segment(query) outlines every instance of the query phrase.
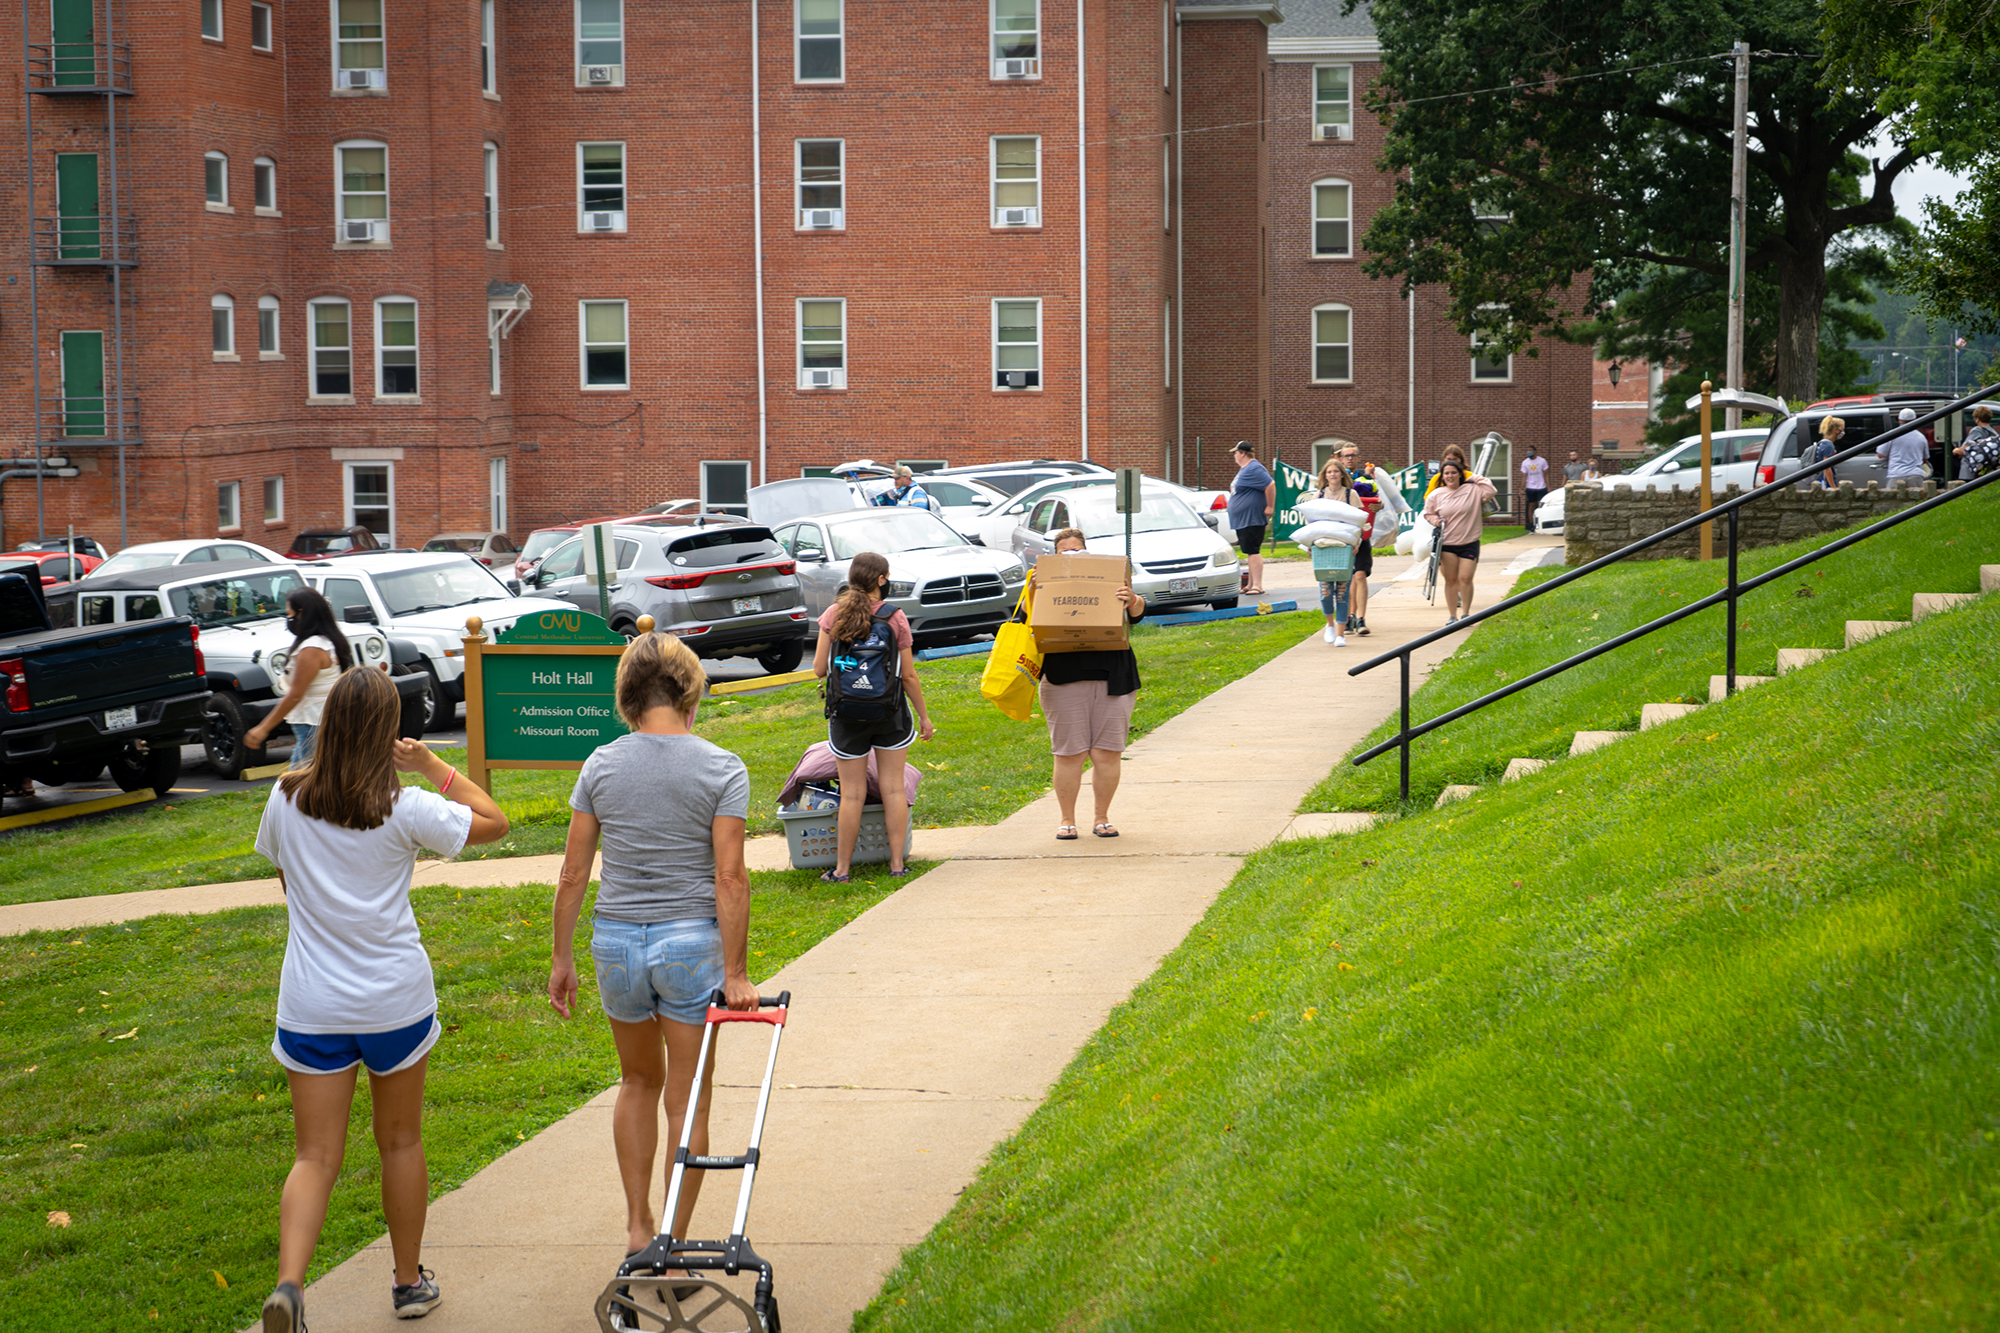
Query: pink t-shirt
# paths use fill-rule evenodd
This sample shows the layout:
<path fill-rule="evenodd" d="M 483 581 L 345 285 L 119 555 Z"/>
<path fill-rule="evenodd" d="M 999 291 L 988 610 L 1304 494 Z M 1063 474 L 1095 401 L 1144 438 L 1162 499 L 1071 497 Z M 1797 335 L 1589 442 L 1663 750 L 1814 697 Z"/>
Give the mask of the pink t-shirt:
<path fill-rule="evenodd" d="M 912 633 L 905 613 L 899 609 L 892 612 L 888 622 L 900 650 L 907 651 L 912 648 Z M 833 629 L 833 622 L 838 608 L 837 604 L 828 608 L 818 619 L 818 625 L 821 630 L 830 634 Z"/>

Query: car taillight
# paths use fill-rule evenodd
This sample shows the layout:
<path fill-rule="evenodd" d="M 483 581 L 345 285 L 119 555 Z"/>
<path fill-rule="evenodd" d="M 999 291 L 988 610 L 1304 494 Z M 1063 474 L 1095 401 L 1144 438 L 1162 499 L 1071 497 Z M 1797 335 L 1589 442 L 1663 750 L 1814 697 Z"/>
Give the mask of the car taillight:
<path fill-rule="evenodd" d="M 206 672 L 204 652 L 199 648 L 199 626 L 191 626 L 191 643 L 194 655 L 195 671 L 197 678 L 205 678 Z"/>
<path fill-rule="evenodd" d="M 1227 507 L 1227 495 L 1219 493 L 1210 506 L 1211 510 L 1225 510 Z"/>
<path fill-rule="evenodd" d="M 1757 484 L 1762 486 L 1775 480 L 1775 464 L 1773 465 L 1760 465 L 1757 470 Z"/>
<path fill-rule="evenodd" d="M 706 574 L 650 576 L 645 581 L 655 586 L 672 590 L 687 590 L 700 586 L 706 578 Z"/>
<path fill-rule="evenodd" d="M 785 576 L 791 576 L 795 574 L 796 568 L 796 561 L 786 561 L 778 563 L 775 567 L 780 575 Z"/>
<path fill-rule="evenodd" d="M 9 710 L 19 712 L 29 711 L 30 705 L 24 658 L 0 659 L 0 682 L 4 682 L 6 703 Z"/>

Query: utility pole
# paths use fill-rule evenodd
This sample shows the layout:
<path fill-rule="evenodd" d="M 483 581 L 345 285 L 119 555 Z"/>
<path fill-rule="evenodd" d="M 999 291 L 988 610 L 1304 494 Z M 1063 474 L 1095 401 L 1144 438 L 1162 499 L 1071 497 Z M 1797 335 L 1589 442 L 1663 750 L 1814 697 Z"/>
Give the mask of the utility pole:
<path fill-rule="evenodd" d="M 1750 49 L 1746 41 L 1737 41 L 1733 47 L 1735 71 L 1730 218 L 1730 245 L 1725 388 L 1742 391 L 1745 293 L 1745 248 L 1747 228 L 1747 126 Z M 1725 427 L 1731 431 L 1742 427 L 1742 408 L 1730 405 L 1725 412 Z"/>

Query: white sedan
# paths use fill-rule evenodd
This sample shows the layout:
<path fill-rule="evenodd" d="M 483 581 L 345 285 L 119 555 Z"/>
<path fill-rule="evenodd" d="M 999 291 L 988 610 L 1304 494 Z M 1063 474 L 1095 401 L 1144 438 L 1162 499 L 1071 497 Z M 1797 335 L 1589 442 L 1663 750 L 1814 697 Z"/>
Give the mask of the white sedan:
<path fill-rule="evenodd" d="M 209 538 L 160 541 L 126 547 L 91 571 L 84 578 L 117 576 L 155 568 L 226 561 L 257 560 L 281 564 L 291 564 L 285 556 L 269 548 L 247 541 Z"/>

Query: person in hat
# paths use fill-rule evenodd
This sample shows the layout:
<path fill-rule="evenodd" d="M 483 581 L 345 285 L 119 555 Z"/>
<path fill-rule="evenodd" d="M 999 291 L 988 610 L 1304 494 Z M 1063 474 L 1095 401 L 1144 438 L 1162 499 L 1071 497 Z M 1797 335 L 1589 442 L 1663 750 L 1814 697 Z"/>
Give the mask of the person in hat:
<path fill-rule="evenodd" d="M 1929 441 L 1922 432 L 1914 429 L 1906 430 L 1877 446 L 1876 453 L 1887 463 L 1886 482 L 1893 487 L 1899 480 L 1921 481 L 1925 478 Z M 1905 425 L 1915 420 L 1917 414 L 1912 408 L 1903 408 L 1897 419 Z"/>

